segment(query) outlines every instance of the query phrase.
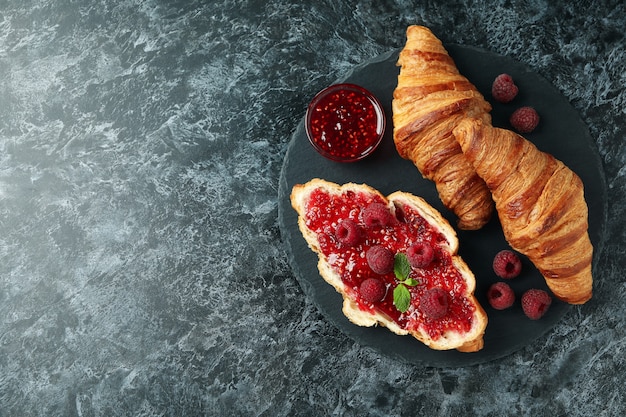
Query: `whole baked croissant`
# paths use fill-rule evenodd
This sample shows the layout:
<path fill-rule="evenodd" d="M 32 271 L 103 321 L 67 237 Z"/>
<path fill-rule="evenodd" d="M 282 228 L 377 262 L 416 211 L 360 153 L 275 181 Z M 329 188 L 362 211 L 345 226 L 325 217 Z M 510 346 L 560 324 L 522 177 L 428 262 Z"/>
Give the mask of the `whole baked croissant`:
<path fill-rule="evenodd" d="M 582 304 L 592 297 L 592 278 L 591 267 L 593 248 L 588 235 L 588 209 L 584 197 L 583 183 L 580 178 L 560 161 L 551 155 L 540 151 L 529 141 L 512 131 L 494 127 L 479 120 L 467 120 L 461 122 L 454 133 L 464 153 L 491 190 L 505 238 L 514 249 L 528 257 L 543 275 L 549 288 L 561 300 L 574 304 Z"/>
<path fill-rule="evenodd" d="M 394 141 L 400 156 L 413 162 L 425 178 L 434 181 L 440 198 L 444 205 L 458 217 L 458 228 L 470 230 L 480 229 L 490 218 L 493 211 L 493 202 L 486 185 L 463 154 L 452 132 L 459 122 L 469 117 L 491 122 L 490 114 L 491 106 L 477 90 L 474 85 L 461 75 L 439 39 L 428 28 L 421 26 L 410 26 L 407 30 L 407 42 L 399 55 L 398 64 L 400 68 L 397 87 L 394 91 L 392 104 L 394 129 Z"/>

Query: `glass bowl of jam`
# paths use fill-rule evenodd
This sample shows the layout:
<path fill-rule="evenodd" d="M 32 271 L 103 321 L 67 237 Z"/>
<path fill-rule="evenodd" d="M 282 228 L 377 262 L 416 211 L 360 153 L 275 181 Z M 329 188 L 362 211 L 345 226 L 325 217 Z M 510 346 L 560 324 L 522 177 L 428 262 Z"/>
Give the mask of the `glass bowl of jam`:
<path fill-rule="evenodd" d="M 306 131 L 309 140 L 313 147 L 323 156 L 334 161 L 343 162 L 352 162 L 360 160 L 371 154 L 379 146 L 385 131 L 385 115 L 381 103 L 371 92 L 360 86 L 348 83 L 341 83 L 332 85 L 319 92 L 308 106 L 305 119 Z"/>

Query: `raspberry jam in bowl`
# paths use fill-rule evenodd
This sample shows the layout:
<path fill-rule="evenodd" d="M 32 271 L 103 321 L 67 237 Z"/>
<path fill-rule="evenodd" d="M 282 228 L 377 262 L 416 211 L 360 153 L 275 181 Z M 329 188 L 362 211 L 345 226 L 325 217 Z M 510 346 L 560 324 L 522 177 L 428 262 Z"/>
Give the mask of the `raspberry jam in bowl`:
<path fill-rule="evenodd" d="M 314 97 L 308 107 L 305 120 L 307 136 L 311 144 L 320 154 L 329 159 L 340 162 L 353 162 L 364 158 L 372 153 L 379 145 L 385 132 L 385 115 L 381 104 L 375 96 L 364 88 L 354 84 L 343 83 L 332 85 L 321 91 Z"/>

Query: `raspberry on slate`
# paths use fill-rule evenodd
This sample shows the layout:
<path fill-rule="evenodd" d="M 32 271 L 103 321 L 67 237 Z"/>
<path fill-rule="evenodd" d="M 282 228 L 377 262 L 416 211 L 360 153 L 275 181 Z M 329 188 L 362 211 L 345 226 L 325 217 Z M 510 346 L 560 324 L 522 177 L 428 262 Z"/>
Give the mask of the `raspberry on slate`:
<path fill-rule="evenodd" d="M 515 300 L 515 295 L 513 291 L 507 283 L 501 282 L 496 283 L 492 284 L 488 290 L 487 295 L 488 301 L 493 308 L 499 310 L 503 310 L 512 306 Z"/>
<path fill-rule="evenodd" d="M 373 271 L 378 274 L 384 274 L 388 273 L 392 271 L 394 267 L 394 256 L 392 252 L 384 246 L 380 245 L 376 245 L 369 248 L 366 252 L 366 259 L 368 264 Z"/>
<path fill-rule="evenodd" d="M 338 223 L 335 229 L 335 236 L 338 241 L 342 244 L 346 246 L 354 246 L 358 244 L 361 237 L 361 233 L 359 227 L 353 220 L 349 219 L 341 219 Z"/>
<path fill-rule="evenodd" d="M 392 215 L 386 205 L 379 203 L 374 202 L 365 207 L 362 212 L 362 219 L 364 224 L 368 227 L 384 227 L 389 224 L 392 220 Z"/>
<path fill-rule="evenodd" d="M 533 320 L 538 320 L 545 314 L 551 305 L 552 299 L 550 295 L 545 291 L 538 289 L 530 289 L 523 294 L 522 297 L 521 302 L 523 310 L 526 316 Z"/>
<path fill-rule="evenodd" d="M 515 98 L 518 93 L 518 88 L 515 84 L 511 76 L 507 74 L 499 74 L 495 79 L 492 85 L 492 95 L 495 100 L 502 103 L 507 103 L 511 101 Z"/>
<path fill-rule="evenodd" d="M 423 242 L 417 242 L 409 247 L 406 252 L 406 255 L 410 265 L 414 268 L 423 268 L 429 265 L 433 261 L 434 257 L 434 251 L 431 245 L 427 243 Z"/>
<path fill-rule="evenodd" d="M 522 266 L 520 259 L 515 252 L 508 250 L 502 250 L 495 255 L 493 262 L 493 269 L 496 275 L 502 278 L 507 279 L 511 279 L 516 277 L 520 274 Z"/>
<path fill-rule="evenodd" d="M 513 128 L 520 133 L 530 133 L 536 128 L 539 123 L 540 118 L 538 114 L 534 108 L 527 106 L 518 109 L 514 111 L 510 118 L 510 122 Z"/>
<path fill-rule="evenodd" d="M 361 283 L 359 288 L 362 298 L 370 302 L 376 302 L 381 301 L 384 297 L 386 292 L 386 288 L 384 284 L 381 280 L 374 278 L 368 278 Z"/>
<path fill-rule="evenodd" d="M 419 309 L 423 314 L 432 319 L 439 319 L 446 315 L 448 311 L 448 295 L 442 288 L 432 288 L 421 295 L 420 300 Z"/>

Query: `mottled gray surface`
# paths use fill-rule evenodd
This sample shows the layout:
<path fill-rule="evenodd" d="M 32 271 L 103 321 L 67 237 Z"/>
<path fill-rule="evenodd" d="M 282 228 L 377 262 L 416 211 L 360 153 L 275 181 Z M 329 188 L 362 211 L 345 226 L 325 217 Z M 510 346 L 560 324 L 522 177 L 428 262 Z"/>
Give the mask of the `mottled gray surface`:
<path fill-rule="evenodd" d="M 626 9 L 621 1 L 572 2 L 534 1 L 437 2 L 381 1 L 316 1 L 311 7 L 296 1 L 0 0 L 0 416 L 194 416 L 198 415 L 277 416 L 365 415 L 376 416 L 439 415 L 615 416 L 626 413 L 625 365 L 626 173 L 626 88 Z M 277 186 L 286 146 L 312 95 L 360 62 L 402 45 L 407 24 L 427 24 L 445 41 L 477 46 L 521 60 L 556 86 L 581 114 L 598 146 L 604 164 L 609 194 L 608 240 L 596 274 L 595 297 L 588 304 L 574 309 L 553 331 L 517 353 L 496 362 L 457 370 L 403 365 L 356 344 L 326 322 L 301 291 L 287 263 L 277 221 Z"/>

